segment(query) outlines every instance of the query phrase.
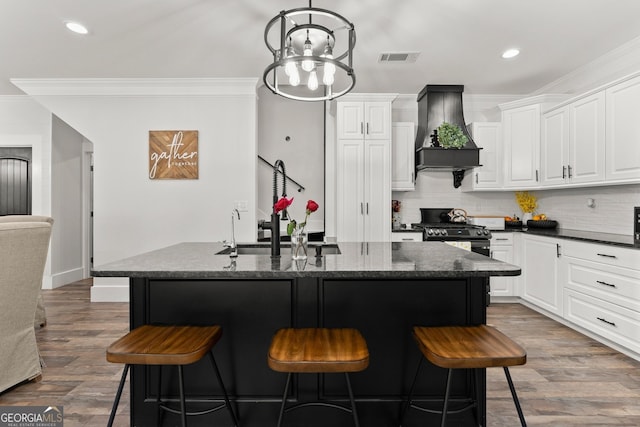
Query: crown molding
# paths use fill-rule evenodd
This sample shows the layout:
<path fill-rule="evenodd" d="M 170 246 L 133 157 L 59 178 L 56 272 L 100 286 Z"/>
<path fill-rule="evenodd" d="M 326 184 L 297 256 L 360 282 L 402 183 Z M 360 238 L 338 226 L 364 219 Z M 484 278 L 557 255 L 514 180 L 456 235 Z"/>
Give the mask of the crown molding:
<path fill-rule="evenodd" d="M 118 78 L 84 78 L 80 79 L 58 78 L 12 78 L 10 82 L 31 96 L 53 95 L 72 96 L 164 96 L 189 95 L 193 96 L 212 95 L 249 95 L 256 96 L 258 78 Z"/>

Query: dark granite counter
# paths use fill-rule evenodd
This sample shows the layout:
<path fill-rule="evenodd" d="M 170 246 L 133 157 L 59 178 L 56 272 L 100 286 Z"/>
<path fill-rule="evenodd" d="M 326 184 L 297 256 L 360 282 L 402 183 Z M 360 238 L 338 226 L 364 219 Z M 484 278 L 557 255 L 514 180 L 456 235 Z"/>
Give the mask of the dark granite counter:
<path fill-rule="evenodd" d="M 339 243 L 340 255 L 329 254 L 318 257 L 313 256 L 314 251 L 310 250 L 311 256 L 305 261 L 292 261 L 287 247 L 283 247 L 280 259 L 271 260 L 270 255 L 239 255 L 233 264 L 229 255 L 215 255 L 225 247 L 220 243 L 182 243 L 118 261 L 95 267 L 91 274 L 96 277 L 117 277 L 171 279 L 228 279 L 241 278 L 264 279 L 279 278 L 283 279 L 307 277 L 341 279 L 376 278 L 410 279 L 415 278 L 459 278 L 519 275 L 521 271 L 519 267 L 454 247 L 441 242 L 396 242 L 392 243 Z"/>
<path fill-rule="evenodd" d="M 585 231 L 565 229 L 560 228 L 556 229 L 538 229 L 530 227 L 526 229 L 522 228 L 507 228 L 504 230 L 494 230 L 491 232 L 495 234 L 503 232 L 523 232 L 528 234 L 544 236 L 558 238 L 562 239 L 577 240 L 594 243 L 616 246 L 624 247 L 632 249 L 640 249 L 640 247 L 634 245 L 633 236 L 608 233 Z"/>

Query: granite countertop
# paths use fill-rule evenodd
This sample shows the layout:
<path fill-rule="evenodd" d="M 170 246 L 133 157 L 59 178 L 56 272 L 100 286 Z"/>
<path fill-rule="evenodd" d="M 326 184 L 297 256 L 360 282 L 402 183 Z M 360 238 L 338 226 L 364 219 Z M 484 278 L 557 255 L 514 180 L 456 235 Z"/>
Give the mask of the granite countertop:
<path fill-rule="evenodd" d="M 583 241 L 608 245 L 624 247 L 634 249 L 640 249 L 640 247 L 634 245 L 633 235 L 624 235 L 608 233 L 585 231 L 565 229 L 560 228 L 556 229 L 552 229 L 532 228 L 530 227 L 526 229 L 522 228 L 507 228 L 504 230 L 492 230 L 493 234 L 504 232 L 523 232 L 528 234 L 565 239 Z"/>
<path fill-rule="evenodd" d="M 309 251 L 311 256 L 307 260 L 293 261 L 288 248 L 283 246 L 280 259 L 271 260 L 270 255 L 240 255 L 234 260 L 227 255 L 215 255 L 224 248 L 222 243 L 198 243 L 188 242 L 178 244 L 121 260 L 94 267 L 91 276 L 104 277 L 211 279 L 234 279 L 238 278 L 255 279 L 293 278 L 302 277 L 350 279 L 369 278 L 413 279 L 482 277 L 519 275 L 521 271 L 519 267 L 439 242 L 339 243 L 341 254 L 315 257 L 313 249 Z"/>

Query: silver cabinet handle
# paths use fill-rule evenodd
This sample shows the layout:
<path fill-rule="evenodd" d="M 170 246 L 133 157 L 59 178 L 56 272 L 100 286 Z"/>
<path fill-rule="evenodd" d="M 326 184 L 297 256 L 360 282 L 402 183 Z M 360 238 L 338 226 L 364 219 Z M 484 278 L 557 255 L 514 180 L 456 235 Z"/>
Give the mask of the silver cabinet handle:
<path fill-rule="evenodd" d="M 366 214 L 369 215 L 369 204 L 367 201 L 366 206 Z"/>
<path fill-rule="evenodd" d="M 557 258 L 560 258 L 561 256 L 561 251 L 560 253 L 561 246 L 558 244 L 556 244 L 556 250 Z"/>
<path fill-rule="evenodd" d="M 569 164 L 568 166 L 568 178 L 571 179 L 572 177 L 572 168 Z"/>
<path fill-rule="evenodd" d="M 535 179 L 537 183 L 539 180 L 539 172 L 536 168 L 535 175 Z"/>
<path fill-rule="evenodd" d="M 494 240 L 499 241 L 507 241 L 510 239 L 504 238 L 497 238 Z"/>
<path fill-rule="evenodd" d="M 479 183 L 479 179 L 478 175 L 479 175 L 476 171 L 475 176 L 475 181 L 477 185 Z"/>
<path fill-rule="evenodd" d="M 361 204 L 361 215 L 364 215 L 364 205 L 361 201 L 360 206 Z"/>
<path fill-rule="evenodd" d="M 614 288 L 618 288 L 617 287 L 615 284 L 611 284 L 603 281 L 597 280 L 596 283 L 606 286 Z"/>
<path fill-rule="evenodd" d="M 562 178 L 565 179 L 566 177 L 566 166 L 563 166 L 562 169 Z"/>
<path fill-rule="evenodd" d="M 364 124 L 365 123 L 361 122 L 361 127 L 360 125 L 361 131 L 360 130 L 361 134 L 364 134 Z"/>

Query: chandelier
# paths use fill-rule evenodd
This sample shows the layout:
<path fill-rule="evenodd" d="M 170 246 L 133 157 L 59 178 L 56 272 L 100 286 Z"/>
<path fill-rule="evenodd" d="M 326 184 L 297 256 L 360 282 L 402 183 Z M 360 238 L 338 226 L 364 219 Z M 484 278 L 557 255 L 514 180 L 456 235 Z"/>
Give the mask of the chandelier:
<path fill-rule="evenodd" d="M 304 101 L 316 101 L 331 100 L 347 93 L 355 86 L 355 74 L 352 67 L 353 53 L 356 38 L 353 24 L 340 15 L 328 10 L 312 7 L 310 0 L 309 7 L 305 7 L 282 11 L 267 24 L 264 35 L 265 43 L 273 55 L 273 62 L 264 71 L 263 78 L 265 85 L 274 93 L 292 99 Z"/>

